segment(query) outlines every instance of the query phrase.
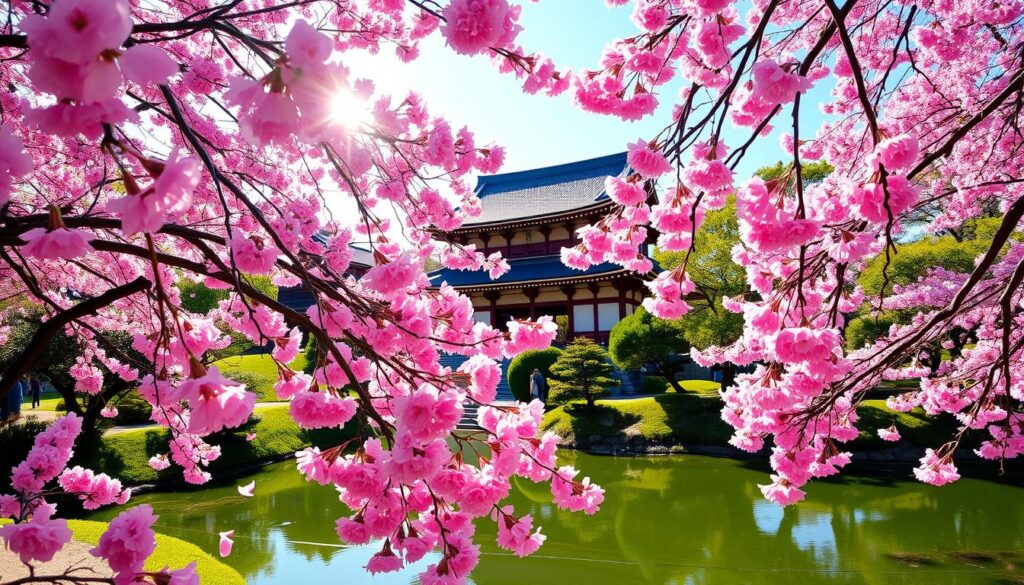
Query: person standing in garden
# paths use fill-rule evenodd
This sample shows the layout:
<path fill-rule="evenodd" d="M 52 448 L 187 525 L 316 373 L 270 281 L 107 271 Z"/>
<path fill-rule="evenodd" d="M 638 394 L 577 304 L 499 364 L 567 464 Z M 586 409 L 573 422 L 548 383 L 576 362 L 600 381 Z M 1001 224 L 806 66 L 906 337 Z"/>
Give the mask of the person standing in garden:
<path fill-rule="evenodd" d="M 531 397 L 536 398 L 546 405 L 548 394 L 548 386 L 543 374 L 538 368 L 535 367 L 530 377 L 530 391 Z"/>
<path fill-rule="evenodd" d="M 29 382 L 32 401 L 32 408 L 34 409 L 39 407 L 40 403 L 42 388 L 42 381 L 37 377 L 32 377 Z"/>

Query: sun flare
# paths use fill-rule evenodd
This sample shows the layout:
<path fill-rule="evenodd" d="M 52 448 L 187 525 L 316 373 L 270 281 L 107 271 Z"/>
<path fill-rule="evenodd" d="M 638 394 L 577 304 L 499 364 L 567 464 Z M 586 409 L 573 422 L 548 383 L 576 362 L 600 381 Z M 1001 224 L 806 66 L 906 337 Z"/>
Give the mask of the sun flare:
<path fill-rule="evenodd" d="M 355 129 L 368 124 L 373 121 L 370 103 L 365 99 L 349 91 L 338 91 L 331 99 L 331 111 L 332 121 L 350 129 Z"/>

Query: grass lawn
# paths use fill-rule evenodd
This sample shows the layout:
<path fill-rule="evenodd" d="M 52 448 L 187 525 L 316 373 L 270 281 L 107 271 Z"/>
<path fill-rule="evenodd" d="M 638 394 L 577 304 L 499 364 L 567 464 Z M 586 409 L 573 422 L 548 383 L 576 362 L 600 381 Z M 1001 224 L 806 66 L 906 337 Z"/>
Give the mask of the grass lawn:
<path fill-rule="evenodd" d="M 328 430 L 307 431 L 299 428 L 290 418 L 287 406 L 273 406 L 258 410 L 256 415 L 259 420 L 253 424 L 209 437 L 209 443 L 221 445 L 222 455 L 209 466 L 212 473 L 228 471 L 261 461 L 286 456 L 312 445 L 327 447 L 338 445 L 353 435 L 351 428 Z M 175 466 L 160 472 L 153 470 L 147 462 L 153 455 L 168 453 L 168 430 L 160 428 L 150 428 L 108 435 L 81 446 L 72 463 L 107 473 L 129 484 L 150 483 L 179 480 L 182 471 Z M 253 442 L 246 442 L 245 437 L 248 432 L 256 433 Z"/>
<path fill-rule="evenodd" d="M 145 571 L 158 571 L 164 568 L 179 569 L 193 561 L 197 562 L 197 572 L 201 582 L 220 585 L 243 585 L 247 582 L 237 571 L 204 551 L 192 543 L 158 533 L 156 537 L 157 547 L 146 563 Z M 108 524 L 104 522 L 77 520 L 69 520 L 68 524 L 72 531 L 76 540 L 92 545 L 97 545 L 100 537 L 107 528 Z"/>
<path fill-rule="evenodd" d="M 895 424 L 902 438 L 913 445 L 921 447 L 938 447 L 952 438 L 958 426 L 958 421 L 951 415 L 945 414 L 938 417 L 927 416 L 922 409 L 918 408 L 906 413 L 894 412 L 887 407 L 883 399 L 863 400 L 858 408 L 860 419 L 857 424 L 861 430 L 858 438 L 852 443 L 855 448 L 868 449 L 892 445 L 877 437 L 877 430 Z M 974 447 L 970 435 L 963 444 L 964 447 Z"/>
<path fill-rule="evenodd" d="M 640 437 L 651 443 L 719 445 L 726 445 L 734 429 L 720 419 L 722 403 L 717 397 L 708 395 L 667 393 L 659 395 L 619 400 L 597 400 L 594 410 L 588 409 L 584 402 L 575 402 L 555 408 L 545 415 L 541 428 L 559 433 L 568 443 L 585 448 L 592 444 Z M 930 417 L 919 409 L 906 413 L 897 413 L 886 408 L 884 400 L 865 400 L 858 408 L 860 437 L 847 445 L 853 450 L 871 450 L 893 446 L 877 437 L 877 430 L 895 424 L 904 440 L 918 447 L 937 447 L 953 436 L 958 423 L 952 416 Z"/>
<path fill-rule="evenodd" d="M 63 398 L 58 393 L 44 393 L 41 397 L 39 406 L 34 410 L 51 411 L 56 411 L 57 404 L 63 402 Z M 22 413 L 24 414 L 32 411 L 32 403 L 31 396 L 27 395 L 22 405 Z"/>
<path fill-rule="evenodd" d="M 172 570 L 181 568 L 194 561 L 200 582 L 221 585 L 245 585 L 246 581 L 237 571 L 193 544 L 164 534 L 155 533 L 156 548 L 145 564 L 144 571 L 157 572 L 168 566 Z M 67 521 L 75 540 L 91 546 L 97 545 L 101 536 L 108 528 L 108 523 L 104 522 L 72 519 Z M 0 519 L 0 526 L 9 523 L 10 519 Z"/>
<path fill-rule="evenodd" d="M 541 428 L 556 432 L 569 442 L 583 447 L 590 443 L 592 437 L 599 437 L 603 440 L 639 436 L 651 442 L 664 443 L 726 444 L 733 430 L 720 418 L 721 401 L 717 399 L 688 394 L 667 393 L 656 396 L 617 400 L 598 400 L 593 410 L 588 409 L 583 402 L 572 403 L 554 409 L 545 415 Z"/>
<path fill-rule="evenodd" d="M 678 382 L 681 387 L 688 392 L 691 392 L 699 394 L 709 394 L 717 396 L 717 395 L 721 388 L 720 383 L 712 381 L 702 380 L 682 380 Z"/>
<path fill-rule="evenodd" d="M 279 400 L 272 388 L 278 377 L 278 369 L 269 354 L 247 354 L 221 359 L 211 364 L 219 369 L 221 373 L 230 378 L 234 379 L 237 374 L 237 380 L 247 384 L 248 389 L 256 393 L 260 402 L 274 401 Z M 289 365 L 293 370 L 302 371 L 306 365 L 307 359 L 301 351 L 298 356 Z"/>

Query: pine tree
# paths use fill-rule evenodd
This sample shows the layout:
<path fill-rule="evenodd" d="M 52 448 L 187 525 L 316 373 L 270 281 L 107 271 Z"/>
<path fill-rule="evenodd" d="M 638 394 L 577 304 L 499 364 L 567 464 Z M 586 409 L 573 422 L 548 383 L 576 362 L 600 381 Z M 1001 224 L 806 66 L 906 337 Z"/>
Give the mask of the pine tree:
<path fill-rule="evenodd" d="M 593 408 L 596 398 L 607 394 L 608 388 L 618 386 L 620 382 L 611 376 L 613 369 L 606 351 L 588 338 L 578 338 L 566 346 L 562 354 L 549 369 L 554 379 L 550 381 L 550 398 L 553 403 L 564 403 L 581 397 L 586 400 L 588 408 Z"/>

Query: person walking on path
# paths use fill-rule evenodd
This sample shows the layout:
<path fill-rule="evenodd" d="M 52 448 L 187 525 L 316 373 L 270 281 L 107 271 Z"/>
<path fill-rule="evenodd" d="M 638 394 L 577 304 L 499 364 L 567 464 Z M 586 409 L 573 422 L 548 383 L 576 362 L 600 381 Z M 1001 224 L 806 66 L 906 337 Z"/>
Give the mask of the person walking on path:
<path fill-rule="evenodd" d="M 530 379 L 530 390 L 531 396 L 536 398 L 546 405 L 548 394 L 548 385 L 543 375 L 538 368 L 535 368 L 531 374 Z"/>
<path fill-rule="evenodd" d="M 37 376 L 30 379 L 30 387 L 32 402 L 32 408 L 34 409 L 39 407 L 41 402 L 42 382 Z"/>
<path fill-rule="evenodd" d="M 4 407 L 2 417 L 2 421 L 15 420 L 21 415 L 21 405 L 24 398 L 25 387 L 25 383 L 23 379 L 18 379 L 3 398 Z"/>

